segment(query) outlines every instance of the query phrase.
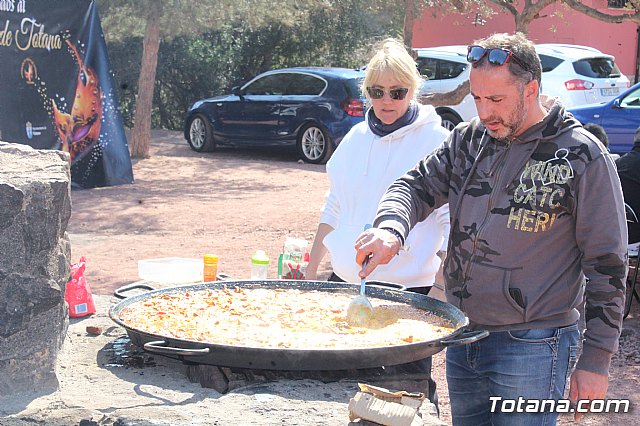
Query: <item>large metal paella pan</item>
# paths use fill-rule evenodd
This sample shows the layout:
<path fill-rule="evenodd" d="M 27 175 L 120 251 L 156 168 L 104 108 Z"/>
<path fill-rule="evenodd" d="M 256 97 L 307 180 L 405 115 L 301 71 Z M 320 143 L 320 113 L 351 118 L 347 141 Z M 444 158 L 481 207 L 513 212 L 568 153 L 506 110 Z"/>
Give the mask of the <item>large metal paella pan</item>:
<path fill-rule="evenodd" d="M 150 352 L 189 362 L 231 367 L 277 370 L 335 370 L 368 368 L 412 362 L 434 355 L 448 346 L 467 344 L 479 340 L 489 334 L 485 331 L 464 331 L 469 320 L 461 311 L 452 305 L 424 295 L 389 288 L 372 286 L 367 288 L 367 297 L 397 302 L 425 310 L 449 323 L 452 331 L 442 338 L 390 346 L 377 346 L 361 348 L 307 348 L 303 349 L 262 347 L 239 345 L 220 344 L 172 337 L 168 335 L 151 333 L 131 325 L 121 318 L 122 311 L 159 295 L 168 296 L 184 292 L 195 293 L 225 288 L 246 289 L 288 289 L 325 292 L 330 295 L 340 293 L 357 294 L 359 289 L 356 284 L 315 281 L 279 280 L 243 281 L 221 281 L 180 286 L 154 290 L 126 298 L 110 308 L 109 315 L 114 322 L 125 328 L 132 342 Z M 120 297 L 124 297 L 121 291 L 115 293 Z"/>

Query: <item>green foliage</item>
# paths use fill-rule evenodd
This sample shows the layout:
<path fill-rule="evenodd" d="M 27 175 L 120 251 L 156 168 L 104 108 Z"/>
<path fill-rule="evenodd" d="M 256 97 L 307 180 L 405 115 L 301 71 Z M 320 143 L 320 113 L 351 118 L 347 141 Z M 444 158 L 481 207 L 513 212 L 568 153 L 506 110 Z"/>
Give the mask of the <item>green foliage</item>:
<path fill-rule="evenodd" d="M 331 8 L 314 8 L 292 19 L 289 13 L 286 19 L 269 18 L 258 25 L 245 19 L 237 19 L 200 34 L 174 36 L 163 39 L 158 56 L 152 120 L 152 128 L 181 129 L 184 114 L 189 106 L 198 99 L 228 93 L 233 86 L 241 85 L 257 74 L 266 70 L 294 66 L 323 66 L 360 67 L 367 63 L 374 43 L 385 37 L 398 35 L 402 20 L 401 12 L 391 19 L 388 14 L 372 8 L 366 0 L 333 0 Z M 110 59 L 119 89 L 119 98 L 125 125 L 132 126 L 142 50 L 142 36 L 131 36 L 122 38 L 107 38 Z"/>

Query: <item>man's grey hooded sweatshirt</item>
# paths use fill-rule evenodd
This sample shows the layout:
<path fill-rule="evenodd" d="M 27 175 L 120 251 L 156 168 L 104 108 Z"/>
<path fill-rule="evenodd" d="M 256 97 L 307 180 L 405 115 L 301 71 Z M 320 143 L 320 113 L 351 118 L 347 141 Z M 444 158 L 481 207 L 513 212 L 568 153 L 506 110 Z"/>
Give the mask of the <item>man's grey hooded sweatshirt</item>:
<path fill-rule="evenodd" d="M 447 300 L 465 312 L 474 328 L 483 328 L 491 331 L 565 326 L 577 321 L 586 285 L 586 339 L 578 368 L 606 375 L 621 332 L 625 280 L 627 271 L 627 234 L 622 191 L 613 161 L 598 141 L 579 124 L 558 102 L 550 106 L 547 117 L 510 142 L 491 138 L 478 119 L 459 125 L 439 148 L 391 186 L 382 198 L 374 226 L 394 228 L 406 236 L 410 229 L 435 209 L 448 202 L 452 214 L 448 253 L 444 266 Z"/>

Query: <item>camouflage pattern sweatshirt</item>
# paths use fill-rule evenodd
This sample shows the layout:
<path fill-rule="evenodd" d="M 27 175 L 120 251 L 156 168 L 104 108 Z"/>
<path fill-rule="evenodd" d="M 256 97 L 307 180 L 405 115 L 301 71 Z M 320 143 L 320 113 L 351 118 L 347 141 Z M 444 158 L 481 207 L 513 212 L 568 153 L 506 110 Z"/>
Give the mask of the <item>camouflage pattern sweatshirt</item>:
<path fill-rule="evenodd" d="M 373 226 L 394 228 L 406 237 L 410 230 L 439 206 L 449 202 L 451 224 L 448 252 L 444 267 L 447 301 L 466 312 L 472 327 L 494 331 L 567 326 L 579 319 L 579 309 L 586 291 L 586 338 L 577 368 L 607 375 L 612 354 L 616 352 L 621 329 L 625 281 L 627 270 L 627 234 L 622 192 L 614 163 L 597 139 L 589 133 L 558 102 L 552 101 L 544 120 L 531 127 L 512 142 L 491 138 L 477 118 L 468 123 L 461 123 L 438 149 L 390 186 L 380 203 Z"/>

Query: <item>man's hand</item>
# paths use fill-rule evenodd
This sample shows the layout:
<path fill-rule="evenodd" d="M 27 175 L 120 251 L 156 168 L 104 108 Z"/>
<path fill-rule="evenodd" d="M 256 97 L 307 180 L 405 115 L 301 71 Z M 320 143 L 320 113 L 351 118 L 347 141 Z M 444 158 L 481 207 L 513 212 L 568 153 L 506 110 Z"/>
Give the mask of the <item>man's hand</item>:
<path fill-rule="evenodd" d="M 576 369 L 571 376 L 570 381 L 570 385 L 569 400 L 574 403 L 580 400 L 589 400 L 604 399 L 608 389 L 608 376 L 603 375 L 583 370 Z M 577 421 L 580 421 L 584 414 L 576 411 L 573 418 Z"/>
<path fill-rule="evenodd" d="M 357 251 L 356 258 L 356 262 L 361 266 L 365 258 L 369 257 L 367 265 L 360 271 L 359 275 L 362 279 L 367 276 L 380 264 L 387 264 L 399 251 L 401 247 L 401 242 L 397 236 L 386 230 L 375 228 L 371 228 L 359 235 L 354 246 Z"/>

